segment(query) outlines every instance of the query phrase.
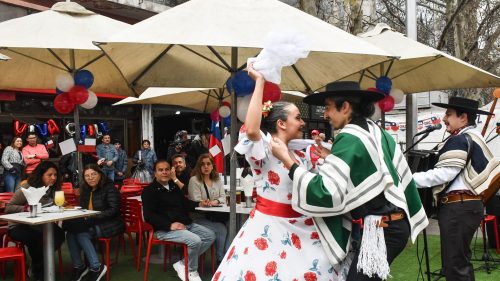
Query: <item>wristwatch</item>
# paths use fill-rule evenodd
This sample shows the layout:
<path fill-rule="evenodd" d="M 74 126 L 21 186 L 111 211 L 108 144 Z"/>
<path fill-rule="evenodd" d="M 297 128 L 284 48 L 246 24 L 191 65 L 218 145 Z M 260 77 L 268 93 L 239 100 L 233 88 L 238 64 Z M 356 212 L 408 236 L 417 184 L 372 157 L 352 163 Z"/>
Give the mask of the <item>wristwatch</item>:
<path fill-rule="evenodd" d="M 176 178 L 173 182 L 176 183 L 180 181 Z"/>

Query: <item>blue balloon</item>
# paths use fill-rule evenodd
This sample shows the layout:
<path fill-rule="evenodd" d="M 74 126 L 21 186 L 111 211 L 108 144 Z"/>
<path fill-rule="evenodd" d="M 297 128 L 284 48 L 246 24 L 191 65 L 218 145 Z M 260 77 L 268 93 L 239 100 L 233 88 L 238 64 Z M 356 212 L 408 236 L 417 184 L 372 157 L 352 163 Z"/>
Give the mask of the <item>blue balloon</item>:
<path fill-rule="evenodd" d="M 232 93 L 233 92 L 232 81 L 232 77 L 229 77 L 226 82 L 226 84 L 225 82 L 226 88 L 229 93 Z"/>
<path fill-rule="evenodd" d="M 80 128 L 80 144 L 84 144 L 85 142 L 86 137 L 87 133 L 87 125 L 81 125 Z"/>
<path fill-rule="evenodd" d="M 56 92 L 56 96 L 57 95 L 64 93 L 64 92 L 56 87 L 55 92 Z"/>
<path fill-rule="evenodd" d="M 236 73 L 233 78 L 231 82 L 233 88 L 236 95 L 236 96 L 240 97 L 248 95 L 252 93 L 255 87 L 255 81 L 248 75 L 246 71 L 241 70 Z"/>
<path fill-rule="evenodd" d="M 230 128 L 231 126 L 231 116 L 227 116 L 229 117 L 223 118 L 223 127 L 227 127 Z"/>
<path fill-rule="evenodd" d="M 380 76 L 376 81 L 376 88 L 380 91 L 387 95 L 389 94 L 392 87 L 392 83 L 391 79 L 386 76 Z"/>
<path fill-rule="evenodd" d="M 46 138 L 48 137 L 48 125 L 47 123 L 43 123 L 41 124 L 37 124 L 35 125 L 38 130 L 40 136 L 45 139 Z"/>
<path fill-rule="evenodd" d="M 84 87 L 87 89 L 89 89 L 92 85 L 94 81 L 94 77 L 93 75 L 90 71 L 83 69 L 85 70 L 81 70 L 77 71 L 74 77 L 75 83 L 75 85 L 83 86 Z"/>

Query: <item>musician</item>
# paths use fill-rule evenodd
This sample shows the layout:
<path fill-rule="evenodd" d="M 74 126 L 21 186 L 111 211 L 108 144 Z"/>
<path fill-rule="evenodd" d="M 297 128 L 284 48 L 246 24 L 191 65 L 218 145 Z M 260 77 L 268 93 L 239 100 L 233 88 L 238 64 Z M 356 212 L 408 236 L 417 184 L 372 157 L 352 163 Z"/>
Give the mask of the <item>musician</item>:
<path fill-rule="evenodd" d="M 490 174 L 496 175 L 498 168 L 498 161 L 493 156 L 480 132 L 476 130 L 475 120 L 478 114 L 491 114 L 478 109 L 478 101 L 457 97 L 450 97 L 448 104 L 442 103 L 433 103 L 433 105 L 447 109 L 443 119 L 447 132 L 452 135 L 443 143 L 439 145 L 438 161 L 434 168 L 426 172 L 414 173 L 414 179 L 417 185 L 422 188 L 434 187 L 433 193 L 438 195 L 437 199 L 439 204 L 438 219 L 441 235 L 441 253 L 444 272 L 447 280 L 459 281 L 464 280 L 474 280 L 474 274 L 473 267 L 470 261 L 471 253 L 469 246 L 473 236 L 483 217 L 483 201 L 479 194 L 485 190 L 491 180 Z"/>

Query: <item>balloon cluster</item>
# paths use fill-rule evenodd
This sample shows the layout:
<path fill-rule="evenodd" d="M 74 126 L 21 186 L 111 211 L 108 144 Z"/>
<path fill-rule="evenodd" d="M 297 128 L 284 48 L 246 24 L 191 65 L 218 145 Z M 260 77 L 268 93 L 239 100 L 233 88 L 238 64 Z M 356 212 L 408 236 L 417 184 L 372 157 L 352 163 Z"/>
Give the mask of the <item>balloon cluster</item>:
<path fill-rule="evenodd" d="M 79 105 L 86 109 L 91 109 L 95 107 L 98 100 L 96 94 L 89 90 L 94 81 L 94 76 L 89 70 L 80 70 L 75 73 L 74 78 L 68 73 L 61 74 L 56 77 L 56 91 L 57 95 L 54 101 L 54 107 L 56 111 L 62 114 L 68 114 L 74 110 L 75 106 Z"/>
<path fill-rule="evenodd" d="M 219 122 L 221 119 L 223 122 L 223 126 L 226 127 L 230 127 L 231 121 L 230 112 L 231 114 L 231 107 L 230 103 L 225 101 L 222 104 L 218 109 L 216 109 L 210 113 L 210 117 L 213 122 Z"/>
<path fill-rule="evenodd" d="M 60 133 L 60 129 L 55 121 L 50 118 L 46 123 L 36 124 L 31 124 L 23 123 L 18 120 L 14 120 L 14 125 L 13 123 L 14 131 L 14 135 L 17 137 L 22 137 L 26 132 L 31 133 L 38 133 L 39 136 L 44 139 L 48 138 L 50 136 L 56 135 Z"/>
<path fill-rule="evenodd" d="M 84 143 L 87 136 L 92 137 L 99 138 L 103 136 L 104 135 L 109 134 L 110 130 L 108 127 L 106 122 L 97 122 L 99 123 L 91 124 L 86 124 L 80 125 L 80 138 L 82 143 Z M 65 132 L 71 137 L 75 136 L 76 131 L 76 127 L 75 123 L 71 122 L 65 126 Z"/>
<path fill-rule="evenodd" d="M 376 81 L 376 88 L 369 88 L 368 90 L 382 93 L 386 96 L 382 100 L 378 101 L 376 106 L 374 115 L 371 117 L 375 120 L 380 118 L 382 112 L 388 112 L 393 110 L 395 104 L 402 102 L 404 96 L 404 92 L 400 89 L 392 88 L 392 83 L 391 79 L 386 76 L 380 76 Z"/>

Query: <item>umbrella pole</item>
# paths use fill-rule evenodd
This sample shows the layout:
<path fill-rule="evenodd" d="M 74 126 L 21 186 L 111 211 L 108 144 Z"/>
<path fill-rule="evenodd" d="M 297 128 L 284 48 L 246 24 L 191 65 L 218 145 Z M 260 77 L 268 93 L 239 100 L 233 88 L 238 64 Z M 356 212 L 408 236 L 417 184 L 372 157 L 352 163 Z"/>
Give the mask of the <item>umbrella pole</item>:
<path fill-rule="evenodd" d="M 76 152 L 77 167 L 78 183 L 79 185 L 82 181 L 82 173 L 83 171 L 81 154 L 78 148 L 79 144 L 80 144 L 81 136 L 80 134 L 81 132 L 79 120 L 79 105 L 75 105 L 74 112 L 75 134 L 75 139 L 77 151 Z M 75 56 L 74 51 L 72 48 L 70 51 L 70 62 L 71 74 L 74 79 L 75 71 Z"/>
<path fill-rule="evenodd" d="M 230 135 L 231 139 L 230 162 L 230 210 L 229 241 L 232 241 L 236 235 L 236 177 L 237 157 L 234 148 L 237 142 L 238 137 L 237 122 L 237 102 L 235 94 L 233 88 L 231 91 L 231 124 Z M 234 75 L 237 70 L 237 64 L 238 48 L 232 46 L 231 51 L 231 79 Z"/>

